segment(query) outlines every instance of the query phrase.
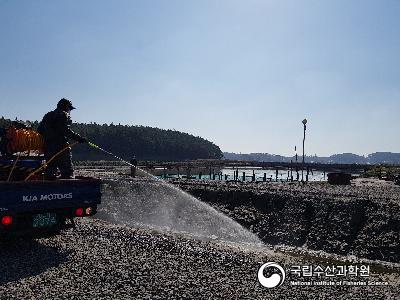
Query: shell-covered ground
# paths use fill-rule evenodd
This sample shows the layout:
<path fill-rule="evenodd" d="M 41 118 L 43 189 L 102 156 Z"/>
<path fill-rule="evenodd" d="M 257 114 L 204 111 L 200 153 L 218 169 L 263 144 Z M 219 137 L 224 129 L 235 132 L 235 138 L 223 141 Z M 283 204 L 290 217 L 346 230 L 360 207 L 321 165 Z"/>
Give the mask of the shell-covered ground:
<path fill-rule="evenodd" d="M 0 242 L 0 299 L 351 299 L 355 298 L 370 299 L 398 299 L 400 294 L 400 267 L 396 264 L 387 264 L 377 261 L 363 261 L 356 257 L 315 253 L 311 251 L 290 251 L 285 248 L 229 241 L 219 237 L 204 238 L 204 230 L 209 230 L 209 225 L 202 231 L 203 235 L 198 236 L 185 228 L 184 232 L 179 232 L 179 226 L 163 228 L 162 224 L 152 227 L 144 223 L 143 213 L 135 213 L 143 219 L 139 223 L 129 222 L 129 226 L 112 218 L 107 221 L 94 218 L 78 219 L 77 228 L 63 231 L 60 235 L 35 239 L 19 238 Z M 299 277 L 291 271 L 296 268 L 319 267 L 347 267 L 366 265 L 370 268 L 369 277 L 336 275 L 332 277 L 312 275 Z M 266 262 L 275 262 L 282 266 L 287 275 L 282 285 L 270 289 L 261 285 L 257 276 L 259 268 Z M 80 175 L 94 175 L 119 181 L 130 181 L 128 177 L 122 174 L 128 170 L 83 167 L 80 171 Z M 287 188 L 282 185 L 265 187 L 274 190 L 278 195 L 287 193 L 286 189 L 293 189 L 294 194 L 300 194 L 302 187 Z M 393 193 L 382 192 L 382 198 L 392 202 Z M 333 282 L 337 285 L 307 285 L 318 282 Z M 107 212 L 118 217 L 119 210 L 112 210 Z M 329 193 L 333 196 L 339 189 L 333 187 Z M 111 198 L 104 197 L 102 207 L 108 207 L 106 201 Z M 196 227 L 197 218 L 192 218 L 192 222 L 186 221 Z M 345 193 L 350 194 L 355 192 L 350 188 L 346 188 Z M 360 192 L 368 198 L 369 193 Z M 139 184 L 147 184 L 145 179 Z M 224 221 L 221 226 L 229 226 Z M 241 218 L 239 209 L 237 219 Z M 272 273 L 263 273 L 268 277 Z M 138 204 L 137 211 L 142 210 Z M 149 211 L 154 207 L 148 205 Z M 204 225 L 198 223 L 199 229 Z M 126 211 L 126 205 L 122 209 Z"/>
<path fill-rule="evenodd" d="M 351 185 L 336 186 L 326 183 L 311 183 L 307 184 L 291 183 L 252 183 L 211 181 L 173 180 L 174 184 L 229 216 L 257 235 L 264 242 L 268 244 L 293 246 L 311 250 L 318 250 L 341 255 L 352 255 L 362 258 L 396 263 L 400 263 L 400 187 L 391 182 L 369 179 L 358 179 L 353 181 Z"/>
<path fill-rule="evenodd" d="M 60 235 L 36 240 L 17 239 L 1 247 L 0 261 L 2 268 L 0 275 L 0 299 L 347 299 L 351 298 L 374 299 L 397 299 L 400 291 L 400 276 L 395 270 L 372 267 L 368 282 L 388 282 L 388 286 L 291 286 L 290 281 L 290 274 L 282 285 L 276 288 L 268 289 L 260 285 L 257 278 L 258 269 L 264 262 L 275 261 L 287 269 L 293 265 L 328 264 L 332 262 L 315 261 L 311 258 L 288 255 L 266 249 L 252 249 L 237 245 L 198 240 L 183 235 L 115 225 L 96 219 L 79 220 L 77 230 L 69 230 Z"/>

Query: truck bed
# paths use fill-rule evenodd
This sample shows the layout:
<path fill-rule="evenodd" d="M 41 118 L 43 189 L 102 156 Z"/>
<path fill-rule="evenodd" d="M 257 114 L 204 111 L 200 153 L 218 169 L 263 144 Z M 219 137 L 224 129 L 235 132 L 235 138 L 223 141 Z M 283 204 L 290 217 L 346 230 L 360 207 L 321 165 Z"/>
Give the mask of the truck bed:
<path fill-rule="evenodd" d="M 73 220 L 74 217 L 82 217 L 94 215 L 97 209 L 97 205 L 101 203 L 101 180 L 98 179 L 81 177 L 76 179 L 44 181 L 30 181 L 0 182 L 0 219 L 5 216 L 11 216 L 13 220 L 12 226 L 4 226 L 4 224 L 0 224 L 0 232 L 11 232 L 41 229 L 46 229 L 46 227 L 65 227 L 67 219 Z M 83 215 L 77 215 L 76 209 L 83 209 Z M 85 212 L 88 208 L 90 213 Z M 46 221 L 46 217 L 51 219 Z"/>

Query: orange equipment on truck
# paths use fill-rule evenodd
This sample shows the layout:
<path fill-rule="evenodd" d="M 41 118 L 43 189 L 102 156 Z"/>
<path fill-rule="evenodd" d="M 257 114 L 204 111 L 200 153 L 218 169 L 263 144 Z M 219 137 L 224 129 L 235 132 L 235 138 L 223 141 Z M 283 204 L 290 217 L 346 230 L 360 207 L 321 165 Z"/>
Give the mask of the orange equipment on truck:
<path fill-rule="evenodd" d="M 7 146 L 7 150 L 9 153 L 32 152 L 30 151 L 38 152 L 38 154 L 43 154 L 43 137 L 37 132 L 31 129 L 26 129 L 24 128 L 18 129 L 12 126 L 6 130 L 6 136 L 5 136 L 8 141 Z"/>

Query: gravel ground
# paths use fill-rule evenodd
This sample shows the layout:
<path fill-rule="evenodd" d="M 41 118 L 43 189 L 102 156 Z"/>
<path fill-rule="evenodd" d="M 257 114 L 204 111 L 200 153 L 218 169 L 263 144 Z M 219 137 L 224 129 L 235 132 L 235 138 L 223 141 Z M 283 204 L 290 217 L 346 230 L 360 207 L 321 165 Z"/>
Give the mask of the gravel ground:
<path fill-rule="evenodd" d="M 0 299 L 286 299 L 399 299 L 400 287 L 400 278 L 399 269 L 371 268 L 370 281 L 388 281 L 389 285 L 384 287 L 368 286 L 357 287 L 341 286 L 327 287 L 291 286 L 288 279 L 279 287 L 272 289 L 263 288 L 257 281 L 257 271 L 263 262 L 276 261 L 287 268 L 292 265 L 317 263 L 313 258 L 293 256 L 266 249 L 249 249 L 248 247 L 209 241 L 200 241 L 187 236 L 141 228 L 131 228 L 120 225 L 115 225 L 96 219 L 83 219 L 78 221 L 78 229 L 68 230 L 57 236 L 28 241 L 24 239 L 17 239 L 2 245 L 0 259 L 2 270 L 0 274 Z"/>
<path fill-rule="evenodd" d="M 353 181 L 352 185 L 344 186 L 336 186 L 325 183 L 312 183 L 308 184 L 290 183 L 253 183 L 183 180 L 173 180 L 172 182 L 190 194 L 214 207 L 258 235 L 264 243 L 276 245 L 281 244 L 305 248 L 311 250 L 319 250 L 342 255 L 354 255 L 361 258 L 391 262 L 400 264 L 400 187 L 391 182 L 371 179 L 358 179 Z"/>
<path fill-rule="evenodd" d="M 326 198 L 335 198 L 342 201 L 347 201 L 356 198 L 362 201 L 373 201 L 381 204 L 400 205 L 400 186 L 394 184 L 394 183 L 376 179 L 366 179 L 360 178 L 352 181 L 352 185 L 331 185 L 325 182 L 311 182 L 307 184 L 302 184 L 295 182 L 280 183 L 246 182 L 218 181 L 182 180 L 172 179 L 171 182 L 181 187 L 187 188 L 201 186 L 202 189 L 222 191 L 249 191 L 261 194 L 266 193 L 280 195 L 313 198 L 311 197 Z"/>
<path fill-rule="evenodd" d="M 12 241 L 1 241 L 0 253 L 0 299 L 347 299 L 357 298 L 368 299 L 399 299 L 400 291 L 400 267 L 395 265 L 387 265 L 376 262 L 362 262 L 371 266 L 370 278 L 364 279 L 357 277 L 352 279 L 373 282 L 387 282 L 388 286 L 293 286 L 290 281 L 310 282 L 310 279 L 299 279 L 287 271 L 294 265 L 320 265 L 324 266 L 356 264 L 356 258 L 320 255 L 308 252 L 289 252 L 283 248 L 257 248 L 247 245 L 232 244 L 218 240 L 200 240 L 188 234 L 179 234 L 146 228 L 138 228 L 112 224 L 103 220 L 91 218 L 77 221 L 77 229 L 64 231 L 60 235 L 33 240 L 18 238 Z M 273 260 L 283 266 L 287 273 L 286 281 L 278 288 L 268 289 L 259 284 L 256 273 L 262 264 Z M 126 172 L 118 174 L 114 168 L 109 169 L 89 170 L 81 175 L 99 174 L 105 178 L 117 178 Z M 379 195 L 380 200 L 399 203 L 397 190 L 385 187 Z M 347 189 L 350 198 L 355 191 L 361 199 L 370 199 L 368 189 Z M 289 192 L 281 185 L 269 187 L 279 194 Z M 290 190 L 296 194 L 304 192 L 300 186 Z M 340 190 L 333 187 L 327 194 L 334 195 Z M 318 185 L 315 192 L 319 194 Z"/>

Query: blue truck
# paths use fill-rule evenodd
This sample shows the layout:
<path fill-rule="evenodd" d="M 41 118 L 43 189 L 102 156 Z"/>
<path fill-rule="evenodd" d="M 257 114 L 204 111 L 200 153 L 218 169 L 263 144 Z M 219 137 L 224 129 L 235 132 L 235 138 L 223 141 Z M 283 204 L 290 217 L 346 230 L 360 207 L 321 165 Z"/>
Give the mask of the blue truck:
<path fill-rule="evenodd" d="M 98 179 L 81 177 L 76 179 L 47 181 L 43 180 L 21 181 L 0 181 L 0 235 L 6 235 L 24 233 L 58 232 L 62 229 L 75 226 L 74 218 L 86 217 L 95 215 L 97 211 L 97 207 L 101 202 L 101 181 Z"/>
<path fill-rule="evenodd" d="M 30 139 L 23 136 L 25 143 L 19 143 L 24 146 L 15 154 L 10 146 L 13 140 L 7 134 L 7 130 L 0 128 L 0 237 L 24 233 L 57 233 L 62 229 L 75 226 L 75 218 L 86 217 L 96 215 L 97 207 L 101 202 L 101 180 L 93 178 L 82 177 L 66 180 L 44 180 L 43 173 L 39 172 L 34 176 L 28 177 L 44 167 L 43 155 L 33 146 Z M 30 135 L 30 130 L 23 129 L 21 133 Z M 14 133 L 16 128 L 12 128 Z"/>

